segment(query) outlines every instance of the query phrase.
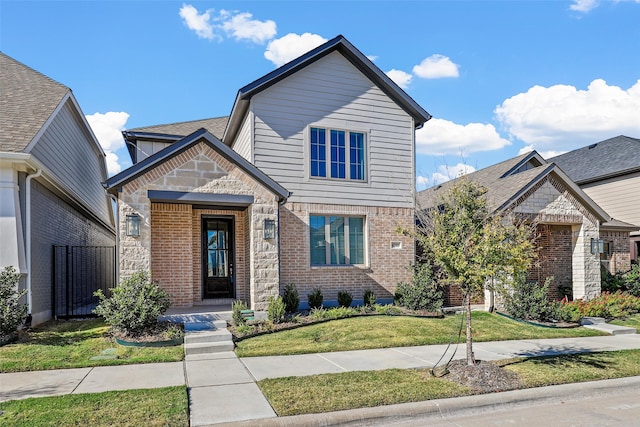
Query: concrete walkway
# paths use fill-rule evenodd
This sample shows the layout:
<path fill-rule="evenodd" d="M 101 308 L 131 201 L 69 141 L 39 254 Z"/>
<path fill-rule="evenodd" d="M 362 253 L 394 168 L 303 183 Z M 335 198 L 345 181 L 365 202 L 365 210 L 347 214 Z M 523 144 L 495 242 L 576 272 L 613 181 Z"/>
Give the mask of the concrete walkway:
<path fill-rule="evenodd" d="M 182 362 L 57 370 L 0 374 L 0 401 L 46 396 L 130 389 L 153 388 L 186 384 L 189 388 L 191 426 L 198 426 L 254 419 L 274 418 L 275 414 L 255 383 L 259 379 L 365 370 L 377 370 L 393 368 L 431 368 L 444 353 L 446 346 L 437 345 L 286 356 L 244 358 L 238 359 L 233 352 L 189 356 Z M 522 340 L 475 343 L 474 350 L 477 359 L 487 360 L 629 349 L 640 349 L 640 334 L 626 335 L 536 340 Z M 460 345 L 455 355 L 455 359 L 464 357 L 464 345 Z M 446 361 L 454 350 L 450 348 L 444 359 Z"/>

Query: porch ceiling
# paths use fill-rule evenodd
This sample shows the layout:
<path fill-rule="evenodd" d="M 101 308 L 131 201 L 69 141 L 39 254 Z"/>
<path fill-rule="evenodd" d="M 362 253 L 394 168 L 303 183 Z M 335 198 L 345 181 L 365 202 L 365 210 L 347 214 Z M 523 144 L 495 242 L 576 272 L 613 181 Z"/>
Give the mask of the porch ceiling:
<path fill-rule="evenodd" d="M 254 195 L 243 195 L 219 193 L 182 192 L 172 191 L 148 190 L 148 199 L 153 202 L 169 203 L 188 204 L 208 206 L 241 207 L 246 207 L 254 203 Z"/>

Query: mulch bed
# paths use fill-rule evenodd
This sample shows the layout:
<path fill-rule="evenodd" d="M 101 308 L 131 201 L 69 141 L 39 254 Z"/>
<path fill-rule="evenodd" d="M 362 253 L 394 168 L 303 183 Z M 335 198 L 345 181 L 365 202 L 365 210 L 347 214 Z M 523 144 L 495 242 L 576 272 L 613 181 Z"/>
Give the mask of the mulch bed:
<path fill-rule="evenodd" d="M 448 373 L 442 376 L 443 379 L 470 387 L 474 393 L 488 393 L 499 392 L 518 389 L 523 387 L 518 376 L 515 372 L 509 371 L 491 362 L 485 361 L 479 361 L 474 365 L 467 365 L 466 359 L 451 361 L 448 367 Z"/>
<path fill-rule="evenodd" d="M 170 322 L 160 322 L 153 328 L 145 331 L 144 333 L 136 335 L 129 335 L 117 330 L 110 328 L 108 332 L 110 336 L 127 342 L 146 343 L 166 341 L 173 339 L 175 332 L 170 332 L 171 330 L 175 331 L 178 327 L 184 335 L 184 325 Z"/>

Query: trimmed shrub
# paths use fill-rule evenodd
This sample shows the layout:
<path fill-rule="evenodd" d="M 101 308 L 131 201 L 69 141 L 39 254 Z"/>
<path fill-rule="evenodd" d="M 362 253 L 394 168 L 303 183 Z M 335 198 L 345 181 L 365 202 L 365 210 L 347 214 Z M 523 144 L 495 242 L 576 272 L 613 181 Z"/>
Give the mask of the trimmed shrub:
<path fill-rule="evenodd" d="M 349 292 L 345 291 L 339 291 L 337 295 L 337 297 L 338 303 L 340 307 L 350 307 L 353 300 L 352 296 Z"/>
<path fill-rule="evenodd" d="M 363 301 L 365 306 L 367 307 L 371 307 L 375 305 L 376 301 L 376 297 L 373 291 L 369 289 L 368 289 L 364 291 L 363 296 Z"/>
<path fill-rule="evenodd" d="M 623 318 L 640 312 L 640 297 L 634 296 L 627 292 L 605 293 L 588 301 L 580 300 L 569 302 L 561 302 L 556 305 L 559 320 L 572 321 L 578 321 L 583 317 L 589 316 L 594 317 L 602 317 L 608 319 L 619 318 Z"/>
<path fill-rule="evenodd" d="M 548 292 L 550 283 L 553 277 L 548 277 L 545 281 L 544 285 L 540 285 L 536 282 L 527 280 L 521 276 L 514 281 L 510 292 L 505 292 L 504 305 L 506 312 L 515 317 L 526 320 L 545 321 L 553 319 L 557 316 L 556 309 L 556 305 L 550 302 L 548 298 Z"/>
<path fill-rule="evenodd" d="M 285 285 L 283 292 L 283 299 L 285 306 L 285 310 L 289 313 L 293 313 L 297 311 L 300 302 L 299 298 L 299 294 L 296 285 L 292 283 Z"/>
<path fill-rule="evenodd" d="M 629 293 L 637 297 L 640 297 L 640 266 L 635 263 L 630 271 L 624 274 L 623 277 L 626 289 Z"/>
<path fill-rule="evenodd" d="M 317 309 L 322 308 L 323 302 L 323 295 L 321 290 L 320 287 L 315 287 L 312 291 L 308 296 L 308 300 L 309 308 L 312 309 Z"/>
<path fill-rule="evenodd" d="M 138 336 L 153 329 L 158 323 L 157 318 L 169 308 L 170 300 L 168 292 L 158 286 L 157 282 L 152 282 L 147 272 L 137 272 L 116 287 L 111 289 L 111 297 L 106 297 L 100 289 L 93 294 L 100 299 L 98 306 L 94 309 L 94 313 L 103 317 L 112 328 L 128 336 Z"/>
<path fill-rule="evenodd" d="M 412 283 L 402 282 L 398 284 L 394 297 L 396 304 L 409 309 L 414 310 L 439 311 L 442 307 L 443 301 L 443 291 L 433 279 L 430 265 L 426 264 L 414 266 L 413 271 Z"/>
<path fill-rule="evenodd" d="M 245 325 L 246 321 L 242 314 L 242 310 L 247 310 L 247 304 L 241 300 L 235 300 L 232 304 L 232 318 L 235 325 L 238 326 Z"/>
<path fill-rule="evenodd" d="M 17 329 L 20 324 L 24 321 L 27 310 L 27 306 L 18 302 L 26 294 L 26 290 L 18 291 L 17 286 L 21 276 L 13 266 L 6 266 L 0 273 L 0 337 L 13 334 Z"/>
<path fill-rule="evenodd" d="M 283 322 L 285 317 L 285 304 L 281 296 L 269 296 L 268 301 L 268 305 L 267 312 L 268 320 L 275 324 Z"/>

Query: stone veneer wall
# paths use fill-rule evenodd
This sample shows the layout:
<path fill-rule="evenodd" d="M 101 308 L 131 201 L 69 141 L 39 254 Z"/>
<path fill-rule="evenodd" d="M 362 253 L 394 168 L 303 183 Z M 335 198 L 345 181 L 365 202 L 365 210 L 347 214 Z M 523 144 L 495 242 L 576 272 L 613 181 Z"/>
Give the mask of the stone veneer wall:
<path fill-rule="evenodd" d="M 190 305 L 200 297 L 196 291 L 200 286 L 194 278 L 199 276 L 201 270 L 193 255 L 200 240 L 194 241 L 194 222 L 198 221 L 190 205 L 175 205 L 171 208 L 156 206 L 152 220 L 151 203 L 147 196 L 147 190 L 155 190 L 233 194 L 254 196 L 254 204 L 247 209 L 245 219 L 237 218 L 236 227 L 243 225 L 244 242 L 237 242 L 236 255 L 244 252 L 244 262 L 249 266 L 244 268 L 244 284 L 238 288 L 247 296 L 247 283 L 253 309 L 265 309 L 268 295 L 277 295 L 279 288 L 278 259 L 278 238 L 266 242 L 263 238 L 263 219 L 277 220 L 279 202 L 273 194 L 239 168 L 220 155 L 205 143 L 199 143 L 148 171 L 139 177 L 123 186 L 119 196 L 118 204 L 120 223 L 120 278 L 124 279 L 137 271 L 150 271 L 153 278 L 160 274 L 163 281 L 176 293 L 175 304 Z M 138 238 L 126 236 L 125 226 L 126 214 L 136 213 L 141 216 L 141 234 Z M 157 218 L 160 229 L 169 227 L 169 223 L 176 223 L 175 228 L 183 230 L 188 228 L 192 231 L 179 233 L 174 230 L 168 230 L 173 239 L 165 239 L 152 231 Z M 163 268 L 163 259 L 168 257 L 171 249 L 176 268 Z M 156 250 L 162 258 L 152 263 Z M 152 245 L 152 240 L 156 240 L 157 245 Z"/>
<path fill-rule="evenodd" d="M 548 176 L 519 198 L 515 203 L 514 212 L 521 214 L 540 224 L 570 225 L 572 232 L 572 275 L 573 295 L 574 299 L 589 298 L 597 296 L 600 292 L 600 264 L 596 255 L 590 253 L 590 243 L 592 238 L 599 238 L 599 220 L 588 210 L 557 180 L 552 176 Z"/>
<path fill-rule="evenodd" d="M 281 252 L 281 285 L 292 283 L 298 287 L 301 303 L 307 303 L 307 296 L 314 287 L 318 286 L 322 289 L 325 302 L 336 301 L 338 291 L 349 291 L 355 300 L 362 300 L 363 291 L 370 288 L 379 300 L 393 298 L 397 282 L 410 280 L 411 274 L 408 267 L 415 261 L 415 251 L 413 238 L 396 233 L 398 228 L 412 229 L 414 225 L 414 214 L 413 209 L 297 203 L 288 202 L 280 208 Z M 326 266 L 310 267 L 310 242 L 309 215 L 321 215 L 364 216 L 366 225 L 365 241 L 369 263 L 367 267 L 345 266 Z M 401 249 L 391 249 L 391 242 L 401 242 Z"/>
<path fill-rule="evenodd" d="M 609 272 L 613 274 L 620 272 L 627 272 L 631 267 L 630 241 L 629 232 L 601 231 L 599 237 L 605 241 L 610 243 L 610 253 L 608 262 L 609 266 Z"/>

